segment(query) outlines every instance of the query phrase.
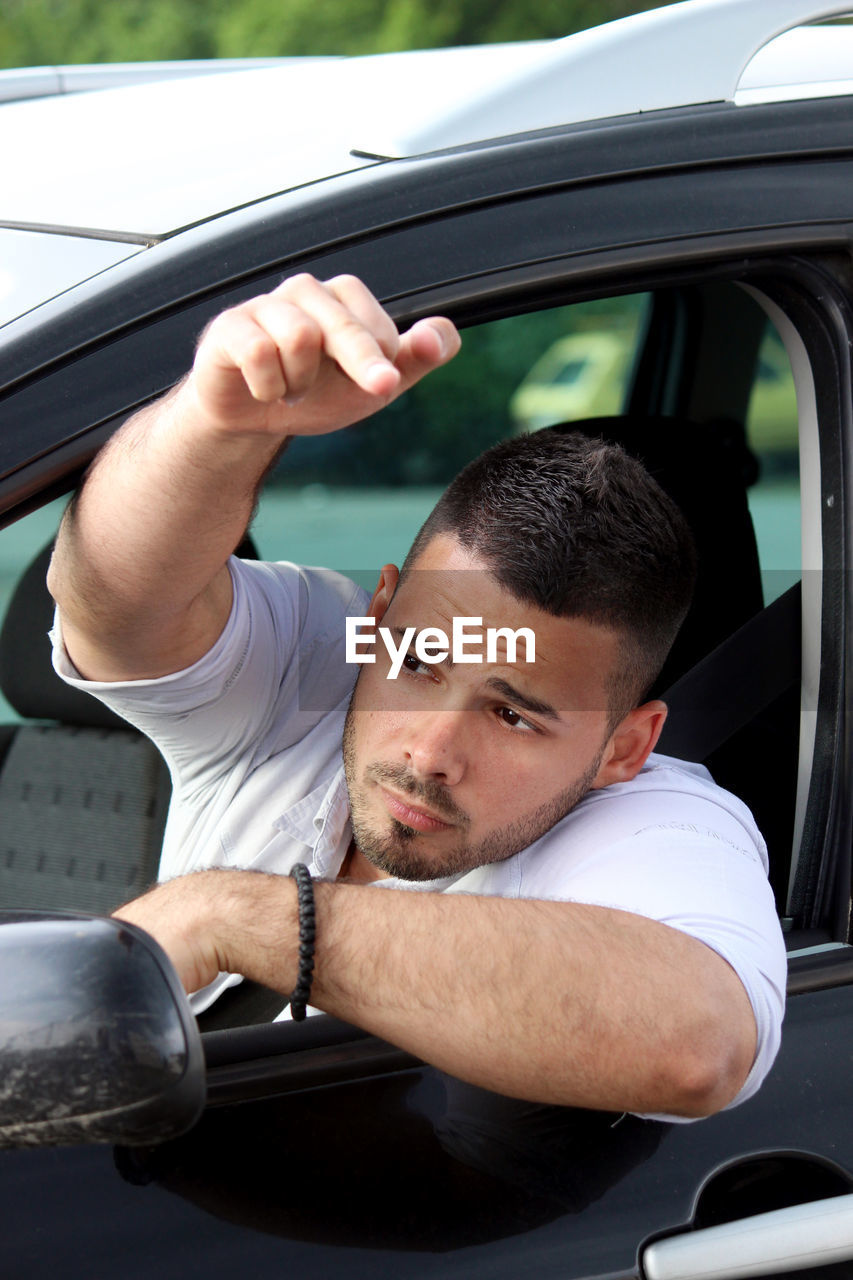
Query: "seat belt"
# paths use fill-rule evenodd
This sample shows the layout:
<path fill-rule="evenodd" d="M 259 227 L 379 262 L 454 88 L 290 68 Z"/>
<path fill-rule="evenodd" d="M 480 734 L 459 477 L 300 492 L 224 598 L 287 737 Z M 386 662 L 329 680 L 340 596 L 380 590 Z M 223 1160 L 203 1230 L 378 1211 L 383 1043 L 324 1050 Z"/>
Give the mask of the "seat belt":
<path fill-rule="evenodd" d="M 656 751 L 685 760 L 703 761 L 801 678 L 801 586 L 798 582 L 770 605 L 754 616 L 671 686 L 661 697 L 670 709 Z"/>

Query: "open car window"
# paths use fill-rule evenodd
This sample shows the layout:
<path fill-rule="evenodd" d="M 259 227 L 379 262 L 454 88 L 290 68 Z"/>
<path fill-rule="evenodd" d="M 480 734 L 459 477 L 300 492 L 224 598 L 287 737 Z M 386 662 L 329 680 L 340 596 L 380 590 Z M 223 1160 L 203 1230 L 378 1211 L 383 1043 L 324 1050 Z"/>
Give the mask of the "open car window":
<path fill-rule="evenodd" d="M 338 434 L 293 442 L 265 487 L 251 533 L 261 557 L 329 566 L 351 574 L 371 589 L 383 562 L 401 562 L 419 528 L 453 475 L 485 448 L 510 435 L 565 423 L 611 419 L 627 413 L 652 301 L 648 292 L 522 314 L 467 328 L 461 352 L 455 361 L 370 421 Z M 761 316 L 762 336 L 758 353 L 753 350 L 743 425 L 755 464 L 746 489 L 757 541 L 766 604 L 792 584 L 800 572 L 799 485 L 796 397 L 790 361 L 773 322 Z"/>
<path fill-rule="evenodd" d="M 401 562 L 442 489 L 469 459 L 506 436 L 541 428 L 574 429 L 616 440 L 645 460 L 692 521 L 706 573 L 697 609 L 656 692 L 666 688 L 799 578 L 800 542 L 797 397 L 788 352 L 768 312 L 737 284 L 714 284 L 709 288 L 662 289 L 522 312 L 467 327 L 460 357 L 373 419 L 345 432 L 294 442 L 265 487 L 251 532 L 257 556 L 334 567 L 372 590 L 383 562 Z M 168 778 L 151 745 L 113 721 L 102 722 L 100 704 L 76 694 L 96 715 L 15 697 L 18 675 L 6 659 L 4 725 L 6 764 L 22 749 L 18 727 L 35 729 L 23 775 L 0 781 L 0 798 L 16 810 L 0 858 L 0 901 L 5 905 L 111 910 L 155 877 L 161 828 L 168 802 Z M 737 747 L 707 760 L 717 780 L 750 803 L 770 844 L 772 877 L 780 914 L 784 914 L 808 790 L 798 710 L 793 704 Z M 13 589 L 53 535 L 65 502 L 61 498 L 0 533 L 5 614 Z M 104 845 L 119 844 L 116 821 L 128 805 L 141 855 L 118 858 Z M 772 740 L 779 768 L 753 769 L 757 742 Z M 102 835 L 92 853 L 89 825 L 68 818 L 68 804 L 95 816 Z M 49 668 L 46 635 L 49 613 L 43 611 L 38 660 Z M 56 750 L 77 759 L 72 773 L 55 759 Z M 731 328 L 740 334 L 736 348 L 719 337 Z M 114 766 L 116 744 L 129 759 L 118 771 Z M 90 893 L 83 882 L 93 874 L 98 886 Z"/>
<path fill-rule="evenodd" d="M 12 597 L 26 570 L 39 553 L 54 539 L 67 502 L 67 498 L 59 498 L 37 509 L 0 531 L 0 619 L 6 619 Z M 0 687 L 0 723 L 19 722 L 22 718 L 19 712 L 10 703 Z"/>
<path fill-rule="evenodd" d="M 502 438 L 562 422 L 620 412 L 624 406 L 649 304 L 648 295 L 639 294 L 530 312 L 467 328 L 459 357 L 369 421 L 335 435 L 293 441 L 266 487 L 251 531 L 262 558 L 286 558 L 308 564 L 321 564 L 347 572 L 371 590 L 383 562 L 401 563 L 419 528 L 445 487 L 466 463 Z"/>
<path fill-rule="evenodd" d="M 461 356 L 373 419 L 339 434 L 295 441 L 267 483 L 251 531 L 257 555 L 337 568 L 372 590 L 382 563 L 401 562 L 421 524 L 456 471 L 498 439 L 543 427 L 578 430 L 616 440 L 644 459 L 679 502 L 692 525 L 707 572 L 695 614 L 660 692 L 799 576 L 799 515 L 796 397 L 786 347 L 758 303 L 735 285 L 715 286 L 709 297 L 644 292 L 514 314 L 466 329 Z M 113 749 L 105 735 L 118 731 L 123 749 L 132 751 L 117 725 L 90 723 L 84 707 L 76 741 L 92 756 L 89 778 L 85 766 L 58 784 L 47 731 L 35 745 L 44 755 L 46 778 L 32 777 L 32 763 L 15 804 L 17 843 L 0 852 L 0 899 L 4 905 L 111 909 L 156 873 L 157 824 L 162 821 L 168 789 L 160 770 L 140 753 L 125 785 L 105 796 L 104 760 Z M 85 841 L 85 827 L 61 818 L 47 836 L 38 817 L 47 798 L 116 812 L 127 804 L 143 810 L 136 835 L 145 842 L 145 857 L 116 871 L 109 858 L 97 857 L 93 875 L 116 882 L 96 895 L 81 897 L 87 854 L 75 846 Z M 708 761 L 725 786 L 745 796 L 768 828 L 781 911 L 784 884 L 790 874 L 794 811 L 771 806 L 769 774 L 759 789 L 747 778 L 743 758 Z M 61 516 L 61 500 L 26 517 L 0 534 L 5 614 L 13 587 L 48 543 Z M 722 403 L 718 390 L 705 419 L 696 384 L 714 380 L 719 362 L 708 346 L 728 325 L 741 328 L 741 365 L 732 377 L 732 403 Z M 790 796 L 796 795 L 796 749 L 791 726 L 786 734 L 786 769 L 794 771 Z M 706 349 L 697 351 L 689 330 L 703 304 Z M 9 738 L 22 712 L 7 703 L 3 712 Z M 73 868 L 59 886 L 55 876 L 38 879 L 35 872 Z M 22 719 L 50 723 L 53 707 Z M 15 879 L 23 861 L 34 870 L 34 878 Z M 663 316 L 670 332 L 668 348 L 658 335 Z M 40 660 L 48 664 L 46 635 Z M 125 793 L 141 785 L 141 798 Z"/>
<path fill-rule="evenodd" d="M 799 451 L 796 393 L 792 368 L 782 338 L 772 320 L 768 318 L 758 354 L 745 426 L 749 445 L 759 464 L 759 480 L 749 489 L 749 504 L 758 543 L 765 605 L 781 595 L 799 578 L 801 570 L 801 533 Z"/>

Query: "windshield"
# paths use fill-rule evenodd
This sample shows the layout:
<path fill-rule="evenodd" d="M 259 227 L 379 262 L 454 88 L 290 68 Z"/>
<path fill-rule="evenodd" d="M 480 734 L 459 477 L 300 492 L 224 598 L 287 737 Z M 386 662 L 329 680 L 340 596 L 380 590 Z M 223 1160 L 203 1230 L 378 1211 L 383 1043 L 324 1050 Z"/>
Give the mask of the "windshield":
<path fill-rule="evenodd" d="M 48 232 L 0 228 L 0 326 L 5 324 L 69 288 L 138 252 L 142 245 Z"/>

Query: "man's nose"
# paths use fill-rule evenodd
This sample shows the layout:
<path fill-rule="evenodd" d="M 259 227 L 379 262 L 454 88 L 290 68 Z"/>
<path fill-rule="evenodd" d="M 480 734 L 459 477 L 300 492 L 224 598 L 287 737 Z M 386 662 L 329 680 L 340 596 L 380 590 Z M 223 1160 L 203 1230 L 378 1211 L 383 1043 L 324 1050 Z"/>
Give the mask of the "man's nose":
<path fill-rule="evenodd" d="M 407 763 L 413 775 L 422 779 L 432 779 L 450 787 L 461 781 L 467 766 L 465 723 L 466 711 L 441 710 L 422 715 L 413 715 L 408 729 L 405 752 Z"/>

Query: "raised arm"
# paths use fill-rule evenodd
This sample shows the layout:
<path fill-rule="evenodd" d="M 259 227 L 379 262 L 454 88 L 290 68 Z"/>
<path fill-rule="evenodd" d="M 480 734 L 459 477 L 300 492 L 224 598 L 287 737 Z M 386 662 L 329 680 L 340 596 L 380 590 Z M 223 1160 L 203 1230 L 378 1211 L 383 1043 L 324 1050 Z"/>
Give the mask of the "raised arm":
<path fill-rule="evenodd" d="M 167 395 L 131 418 L 97 457 L 60 530 L 47 584 L 60 607 L 65 645 L 81 675 L 94 681 L 152 678 L 185 668 L 203 655 L 219 636 L 231 606 L 231 582 L 225 563 L 245 532 L 262 478 L 290 436 L 335 432 L 373 413 L 455 354 L 460 340 L 448 319 L 423 320 L 401 337 L 391 319 L 361 282 L 345 275 L 323 284 L 304 274 L 285 281 L 277 290 L 220 314 L 202 334 L 191 373 Z"/>

